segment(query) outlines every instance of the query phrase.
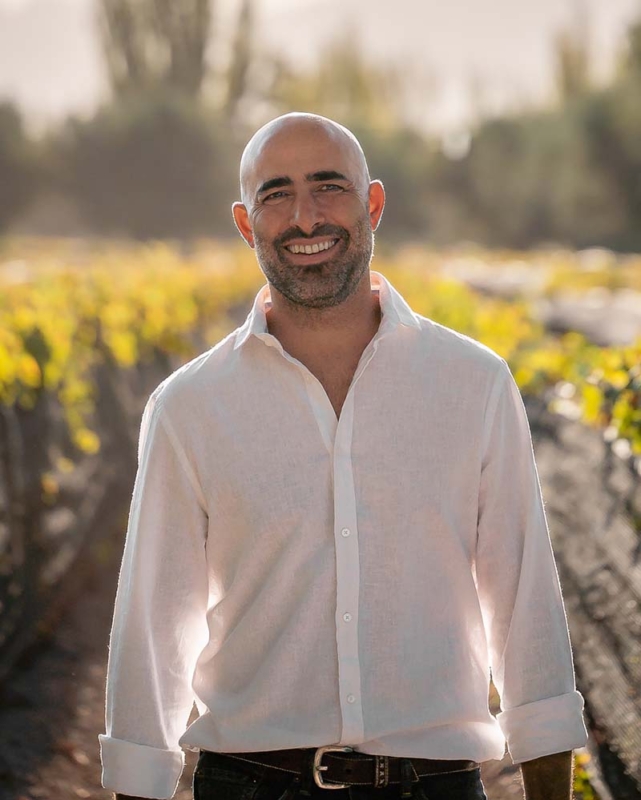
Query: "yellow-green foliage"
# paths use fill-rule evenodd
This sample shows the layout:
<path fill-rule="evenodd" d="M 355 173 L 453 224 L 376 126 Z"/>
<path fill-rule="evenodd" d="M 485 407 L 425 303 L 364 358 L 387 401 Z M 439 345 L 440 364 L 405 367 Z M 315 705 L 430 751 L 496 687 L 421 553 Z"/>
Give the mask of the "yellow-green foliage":
<path fill-rule="evenodd" d="M 32 408 L 42 390 L 55 393 L 62 404 L 74 443 L 83 451 L 96 452 L 100 440 L 90 426 L 95 399 L 93 368 L 108 359 L 124 370 L 161 352 L 186 360 L 237 326 L 263 279 L 248 248 L 206 242 L 196 243 L 187 255 L 167 244 L 135 245 L 13 239 L 0 246 L 0 401 Z M 394 257 L 377 256 L 376 269 L 386 275 L 418 312 L 486 344 L 507 360 L 523 393 L 544 393 L 554 410 L 606 429 L 610 438 L 626 443 L 631 452 L 641 456 L 641 341 L 630 347 L 600 348 L 590 344 L 577 332 L 554 338 L 533 317 L 526 302 L 480 296 L 460 282 L 439 273 L 439 253 L 407 250 Z M 550 253 L 548 263 L 541 253 L 528 258 L 546 271 L 548 287 L 570 285 L 572 276 L 585 274 L 585 266 L 568 254 Z M 523 254 L 475 253 L 487 265 L 529 261 Z M 636 269 L 619 274 L 616 283 L 635 279 Z"/>
<path fill-rule="evenodd" d="M 574 753 L 574 770 L 573 793 L 574 800 L 599 800 L 600 797 L 591 785 L 590 780 L 589 773 L 587 769 L 591 760 L 590 754 L 584 752 Z"/>
<path fill-rule="evenodd" d="M 212 246 L 197 248 L 189 258 L 164 243 L 147 246 L 109 246 L 78 250 L 56 241 L 38 248 L 31 242 L 6 244 L 0 271 L 0 401 L 31 409 L 42 390 L 55 393 L 62 404 L 74 443 L 84 452 L 95 452 L 100 444 L 90 424 L 95 398 L 93 367 L 108 358 L 124 369 L 161 351 L 186 360 L 196 354 L 195 332 L 212 344 L 234 326 L 225 314 L 236 305 L 246 305 L 262 281 L 258 269 L 244 251 Z M 22 250 L 23 258 L 17 259 L 12 251 Z"/>

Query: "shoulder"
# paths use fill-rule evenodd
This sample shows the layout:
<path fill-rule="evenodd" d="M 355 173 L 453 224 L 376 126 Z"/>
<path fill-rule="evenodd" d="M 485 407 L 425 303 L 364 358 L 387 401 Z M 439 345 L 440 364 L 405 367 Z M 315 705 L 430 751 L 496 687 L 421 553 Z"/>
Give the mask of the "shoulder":
<path fill-rule="evenodd" d="M 486 373 L 491 377 L 497 377 L 508 369 L 507 362 L 493 349 L 470 336 L 448 327 L 429 318 L 416 314 L 420 327 L 421 349 L 432 359 L 447 367 L 457 369 L 470 369 L 476 372 Z"/>
<path fill-rule="evenodd" d="M 165 378 L 152 392 L 148 401 L 148 407 L 158 413 L 175 421 L 197 413 L 206 399 L 211 397 L 217 383 L 222 380 L 234 357 L 235 330 L 227 336 L 211 348 L 182 365 Z"/>

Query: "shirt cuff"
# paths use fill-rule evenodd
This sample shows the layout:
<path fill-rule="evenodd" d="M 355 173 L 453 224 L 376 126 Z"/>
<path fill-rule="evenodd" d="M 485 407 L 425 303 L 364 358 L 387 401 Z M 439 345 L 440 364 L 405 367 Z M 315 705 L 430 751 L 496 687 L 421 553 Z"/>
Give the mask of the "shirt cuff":
<path fill-rule="evenodd" d="M 512 761 L 516 764 L 544 756 L 567 751 L 584 746 L 587 741 L 587 733 L 582 713 L 584 703 L 582 695 L 576 690 L 570 693 L 522 705 L 499 713 L 496 718 L 504 734 Z"/>
<path fill-rule="evenodd" d="M 168 800 L 173 797 L 184 766 L 185 758 L 183 751 L 164 750 L 117 739 L 104 735 L 99 735 L 102 765 L 102 786 L 114 792 L 141 797 Z"/>

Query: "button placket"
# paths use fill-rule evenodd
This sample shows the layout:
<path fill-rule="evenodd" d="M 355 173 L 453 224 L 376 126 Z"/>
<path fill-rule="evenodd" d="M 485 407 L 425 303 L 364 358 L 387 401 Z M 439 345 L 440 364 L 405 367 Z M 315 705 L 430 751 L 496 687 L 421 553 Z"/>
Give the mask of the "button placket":
<path fill-rule="evenodd" d="M 358 380 L 376 351 L 376 342 L 371 348 L 358 368 L 345 400 L 337 427 L 334 445 L 334 479 L 336 574 L 337 583 L 336 628 L 339 681 L 339 693 L 342 717 L 342 729 L 340 743 L 352 744 L 364 741 L 364 728 L 358 643 L 358 620 L 360 571 L 358 539 L 358 525 L 352 459 L 351 455 L 355 389 Z"/>
<path fill-rule="evenodd" d="M 335 540 L 337 593 L 336 598 L 336 630 L 338 661 L 339 693 L 342 718 L 341 743 L 353 744 L 364 741 L 364 728 L 361 689 L 360 666 L 358 651 L 358 607 L 360 575 L 356 502 L 351 455 L 351 443 L 353 426 L 355 385 L 376 352 L 379 336 L 364 351 L 344 402 L 339 421 L 322 385 L 303 364 L 279 347 L 281 354 L 301 371 L 312 409 L 324 442 L 333 459 L 334 512 L 336 523 Z"/>
<path fill-rule="evenodd" d="M 334 484 L 335 520 L 347 520 L 348 525 L 338 527 L 335 534 L 336 558 L 336 634 L 338 659 L 339 689 L 342 717 L 342 728 L 341 743 L 355 743 L 363 741 L 364 730 L 362 714 L 360 668 L 358 652 L 358 606 L 360 573 L 358 539 L 354 487 L 349 445 L 351 434 L 351 404 L 348 399 L 344 405 L 337 433 L 334 456 Z M 348 536 L 343 535 L 343 531 L 348 531 Z M 346 422 L 350 424 L 346 431 Z"/>

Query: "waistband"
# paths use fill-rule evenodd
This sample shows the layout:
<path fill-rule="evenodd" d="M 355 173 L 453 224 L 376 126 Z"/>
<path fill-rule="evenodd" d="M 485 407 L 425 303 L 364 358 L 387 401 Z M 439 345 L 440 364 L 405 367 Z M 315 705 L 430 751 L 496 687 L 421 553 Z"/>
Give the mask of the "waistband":
<path fill-rule="evenodd" d="M 366 786 L 381 787 L 408 782 L 417 782 L 420 777 L 445 774 L 478 769 L 481 764 L 470 760 L 430 759 L 372 755 L 358 752 L 348 747 L 330 745 L 317 748 L 303 748 L 258 752 L 213 753 L 202 751 L 200 765 L 207 767 L 209 761 L 212 766 L 219 756 L 281 772 L 303 776 L 310 771 L 316 785 L 322 788 L 338 788 L 352 786 Z"/>

